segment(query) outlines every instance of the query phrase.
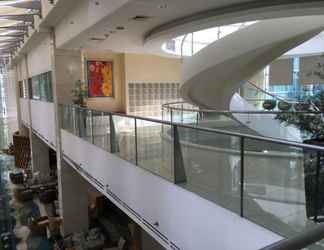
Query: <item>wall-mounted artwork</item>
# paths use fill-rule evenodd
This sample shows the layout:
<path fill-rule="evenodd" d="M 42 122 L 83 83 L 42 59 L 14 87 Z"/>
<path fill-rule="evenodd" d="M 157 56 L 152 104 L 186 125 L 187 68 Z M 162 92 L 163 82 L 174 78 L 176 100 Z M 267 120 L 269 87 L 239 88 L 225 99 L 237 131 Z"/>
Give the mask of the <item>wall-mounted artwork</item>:
<path fill-rule="evenodd" d="M 88 92 L 88 97 L 113 97 L 113 62 L 109 61 L 104 61 L 90 60 L 92 61 L 87 61 L 87 70 Z"/>

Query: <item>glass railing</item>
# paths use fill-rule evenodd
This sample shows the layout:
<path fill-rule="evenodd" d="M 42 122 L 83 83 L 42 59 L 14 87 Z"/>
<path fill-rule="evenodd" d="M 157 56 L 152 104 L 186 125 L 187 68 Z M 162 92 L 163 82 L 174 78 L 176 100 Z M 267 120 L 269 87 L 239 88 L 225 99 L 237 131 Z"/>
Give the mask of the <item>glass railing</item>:
<path fill-rule="evenodd" d="M 247 80 L 244 85 L 239 89 L 238 93 L 250 104 L 255 108 L 259 110 L 285 111 L 294 109 L 294 105 L 299 102 L 297 98 L 293 98 L 283 97 L 274 93 L 265 90 L 261 88 L 255 84 Z"/>
<path fill-rule="evenodd" d="M 324 218 L 324 147 L 269 138 L 235 132 L 196 126 L 192 121 L 198 119 L 184 113 L 182 118 L 177 115 L 177 120 L 157 120 L 114 113 L 92 110 L 70 105 L 62 105 L 62 125 L 63 129 L 115 155 L 165 179 L 221 206 L 232 211 L 237 214 L 286 237 L 294 236 L 313 227 Z M 220 114 L 218 119 L 223 119 L 224 114 Z"/>

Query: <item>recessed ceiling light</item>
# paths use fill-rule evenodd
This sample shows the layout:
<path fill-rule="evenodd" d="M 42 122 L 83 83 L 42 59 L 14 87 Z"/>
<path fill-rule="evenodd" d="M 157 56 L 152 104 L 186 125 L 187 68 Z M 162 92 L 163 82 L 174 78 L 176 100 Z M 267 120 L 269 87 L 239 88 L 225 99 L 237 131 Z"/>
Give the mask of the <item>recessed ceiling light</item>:
<path fill-rule="evenodd" d="M 141 15 L 137 15 L 139 16 L 136 16 L 132 18 L 131 19 L 131 20 L 138 21 L 147 21 L 153 17 Z"/>
<path fill-rule="evenodd" d="M 105 39 L 106 38 L 96 37 L 91 37 L 90 40 L 93 41 L 104 41 Z"/>
<path fill-rule="evenodd" d="M 165 3 L 166 4 L 162 4 L 158 5 L 158 8 L 163 9 L 167 9 L 168 7 L 169 6 Z"/>

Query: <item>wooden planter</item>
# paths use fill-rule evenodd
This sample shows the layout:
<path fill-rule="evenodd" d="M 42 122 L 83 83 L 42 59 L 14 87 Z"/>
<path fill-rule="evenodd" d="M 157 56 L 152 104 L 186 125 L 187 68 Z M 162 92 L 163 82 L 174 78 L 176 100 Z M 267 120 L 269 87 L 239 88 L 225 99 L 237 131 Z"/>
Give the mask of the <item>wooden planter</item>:
<path fill-rule="evenodd" d="M 31 158 L 30 141 L 28 137 L 20 135 L 19 132 L 15 132 L 13 136 L 14 151 L 15 159 L 15 166 L 18 168 L 27 169 L 29 166 Z"/>

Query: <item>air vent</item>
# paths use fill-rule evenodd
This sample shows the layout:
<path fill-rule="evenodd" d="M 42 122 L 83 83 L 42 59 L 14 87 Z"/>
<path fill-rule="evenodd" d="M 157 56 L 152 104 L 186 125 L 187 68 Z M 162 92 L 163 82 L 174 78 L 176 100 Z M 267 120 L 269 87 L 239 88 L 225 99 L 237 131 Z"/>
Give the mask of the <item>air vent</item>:
<path fill-rule="evenodd" d="M 96 37 L 91 37 L 90 40 L 93 41 L 104 41 L 105 39 L 106 38 Z"/>
<path fill-rule="evenodd" d="M 133 16 L 132 20 L 137 21 L 147 21 L 153 18 L 149 16 L 139 15 L 134 17 Z"/>

